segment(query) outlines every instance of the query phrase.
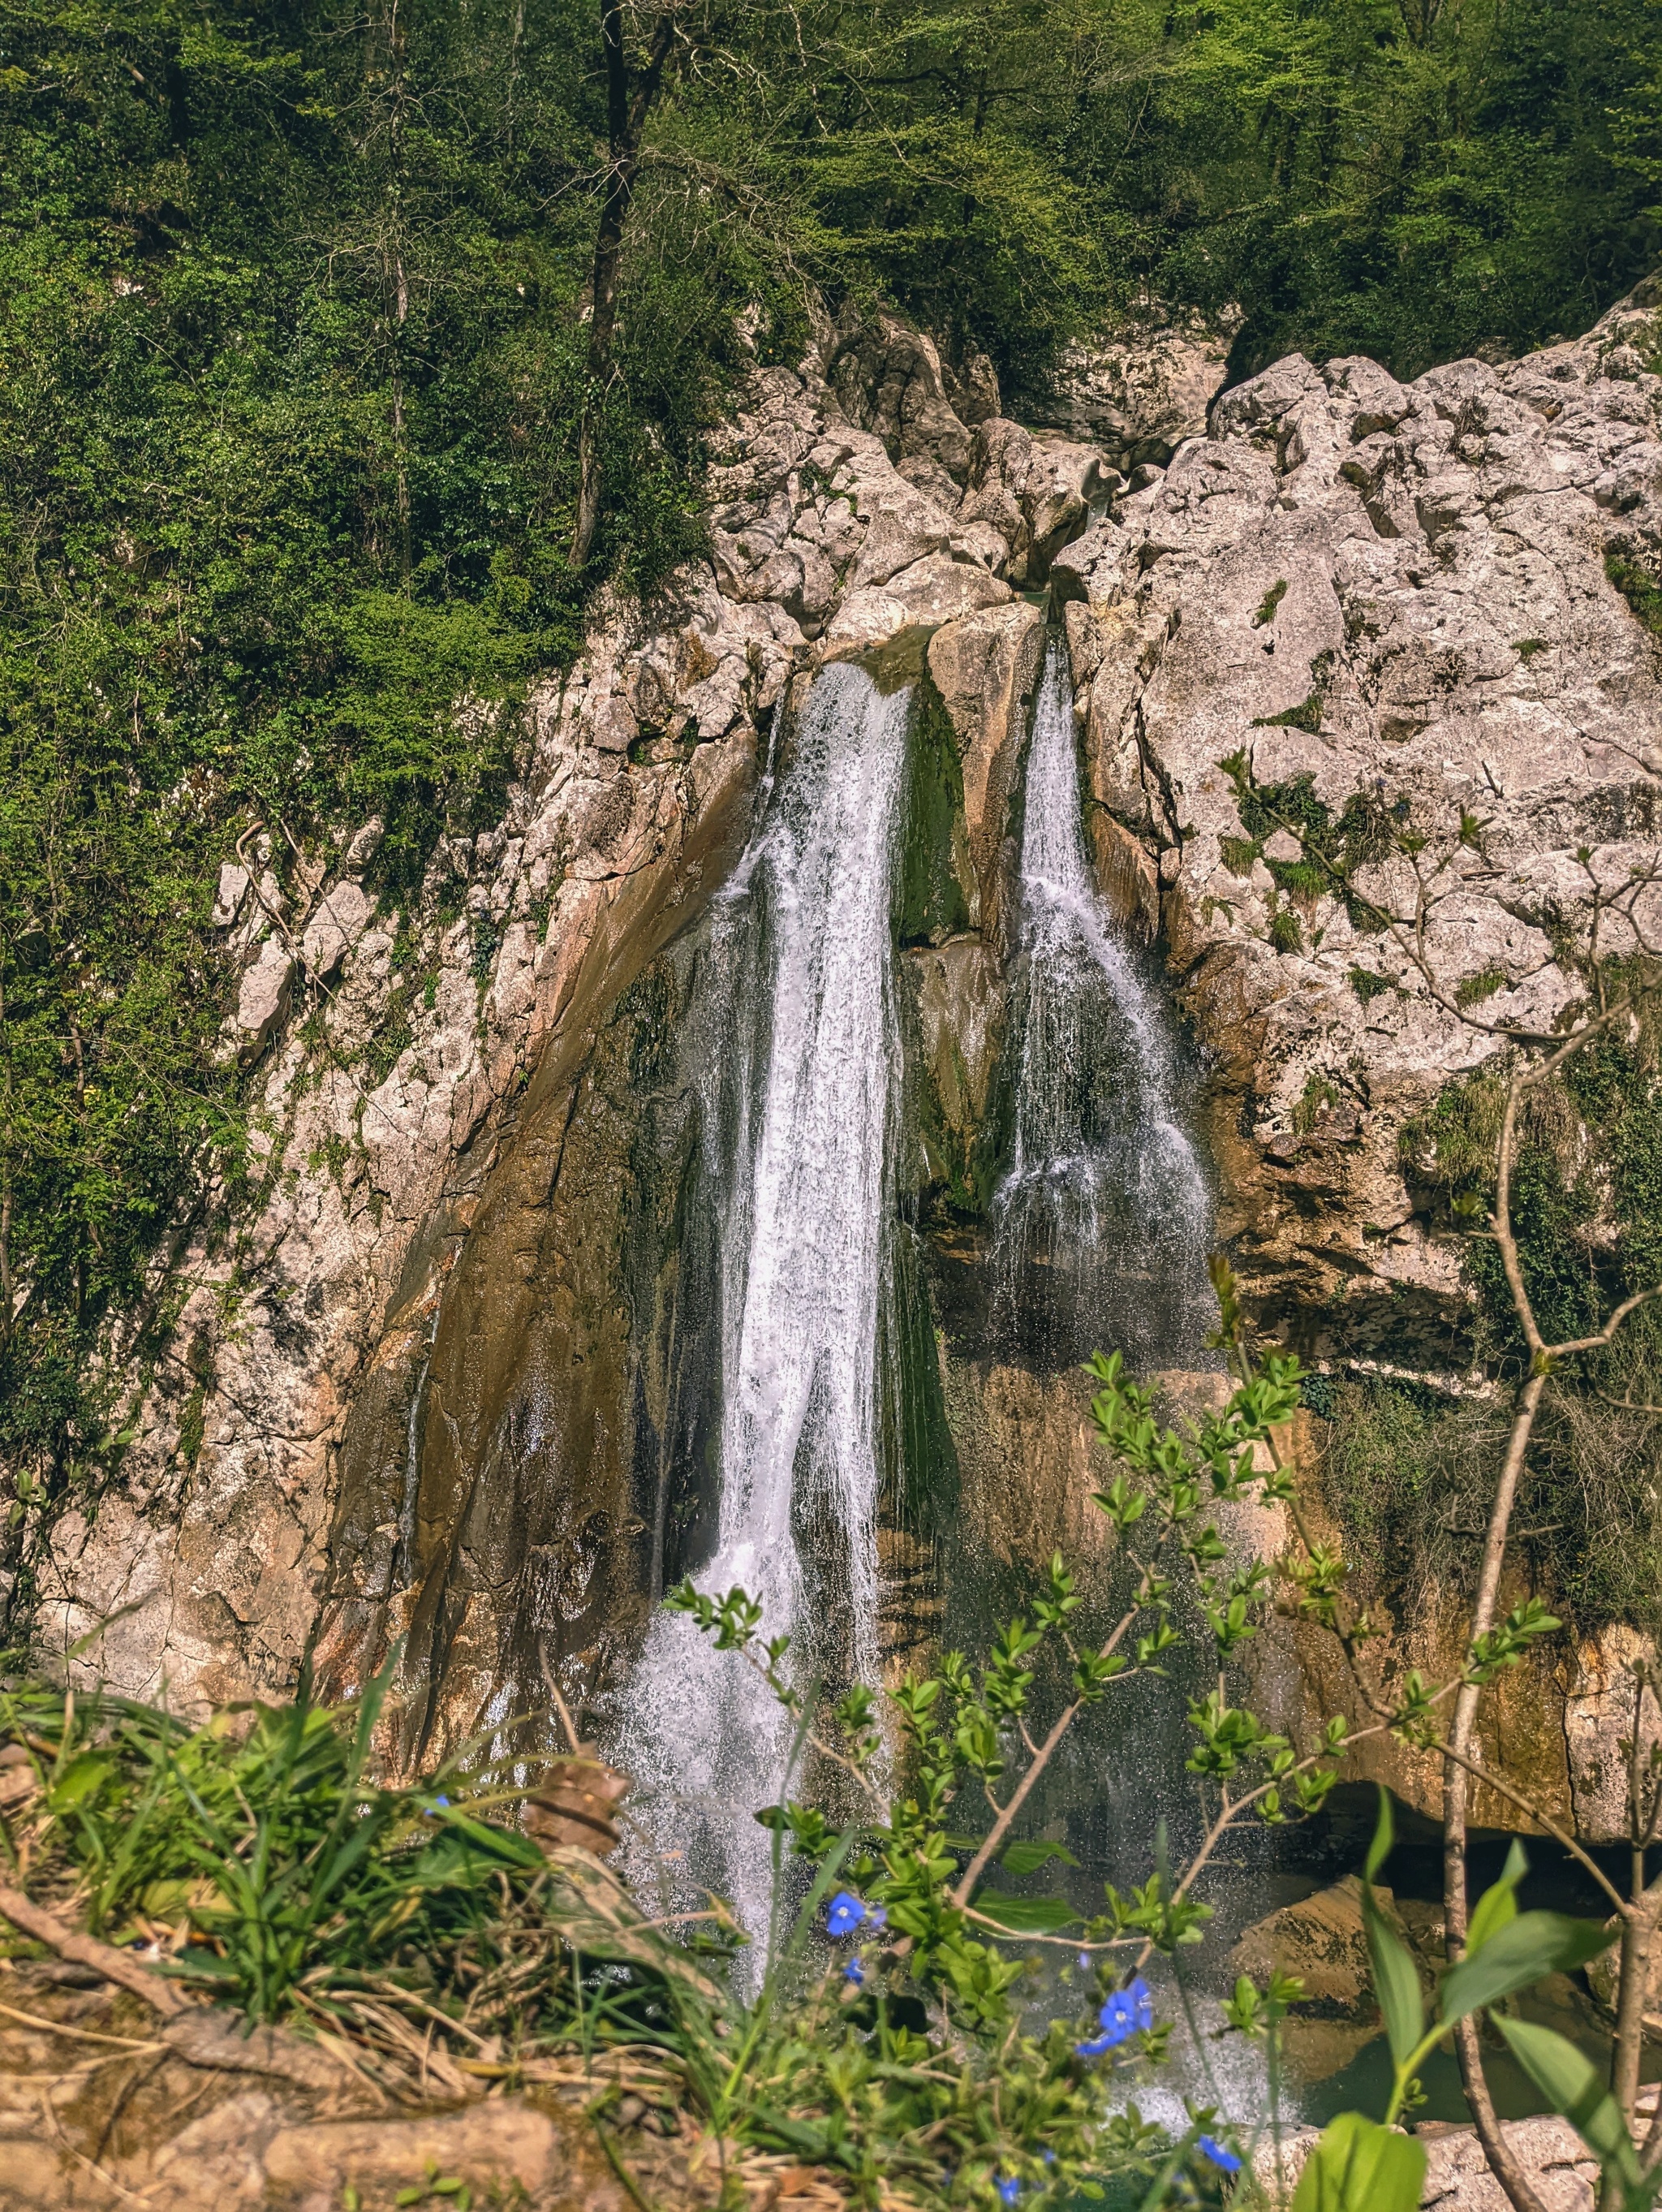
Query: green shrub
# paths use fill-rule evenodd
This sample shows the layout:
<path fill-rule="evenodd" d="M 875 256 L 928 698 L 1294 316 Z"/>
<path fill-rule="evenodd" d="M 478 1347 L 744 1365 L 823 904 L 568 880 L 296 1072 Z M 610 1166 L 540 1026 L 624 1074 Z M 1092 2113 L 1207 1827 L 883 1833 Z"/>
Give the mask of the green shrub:
<path fill-rule="evenodd" d="M 1610 554 L 1605 557 L 1605 573 L 1625 600 L 1638 621 L 1647 629 L 1662 637 L 1662 584 L 1637 562 L 1623 555 Z"/>

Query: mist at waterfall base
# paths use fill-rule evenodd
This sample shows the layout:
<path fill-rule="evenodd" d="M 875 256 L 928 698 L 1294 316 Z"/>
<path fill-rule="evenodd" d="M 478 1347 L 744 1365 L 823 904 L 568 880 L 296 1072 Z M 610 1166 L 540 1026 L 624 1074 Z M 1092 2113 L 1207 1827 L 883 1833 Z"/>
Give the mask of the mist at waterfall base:
<path fill-rule="evenodd" d="M 892 1194 L 896 1048 L 889 892 L 911 701 L 905 691 L 885 696 L 862 669 L 840 664 L 821 673 L 762 799 L 760 820 L 732 883 L 717 901 L 701 981 L 703 1193 L 719 1213 L 715 1269 L 719 1309 L 719 1496 L 713 1555 L 696 1574 L 700 1588 L 717 1595 L 739 1584 L 762 1605 L 766 1636 L 790 1635 L 798 1680 L 876 1681 L 877 1336 Z M 753 1816 L 784 1789 L 792 1732 L 767 1686 L 739 1654 L 721 1652 L 687 1620 L 658 1609 L 625 1697 L 616 1753 L 636 1778 L 635 1814 L 655 1838 L 651 1864 L 634 1870 L 678 1894 L 707 1885 L 729 1898 L 754 1936 L 767 1931 L 772 1885 L 771 1840 Z"/>

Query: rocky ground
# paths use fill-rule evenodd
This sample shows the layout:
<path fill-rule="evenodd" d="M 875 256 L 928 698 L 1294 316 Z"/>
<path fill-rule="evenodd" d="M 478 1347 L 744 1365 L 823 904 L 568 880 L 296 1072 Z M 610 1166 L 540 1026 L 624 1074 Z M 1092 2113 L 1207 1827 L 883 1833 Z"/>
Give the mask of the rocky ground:
<path fill-rule="evenodd" d="M 239 2205 L 287 2212 L 386 2212 L 408 2205 L 513 2204 L 529 2212 L 622 2212 L 646 2203 L 664 2212 L 703 2212 L 718 2205 L 770 2212 L 786 2198 L 804 2212 L 839 2212 L 848 2200 L 834 2176 L 783 2157 L 723 2151 L 682 2110 L 676 2081 L 642 2055 L 546 2063 L 503 2083 L 489 2061 L 396 2107 L 342 2056 L 278 2030 L 253 2030 L 225 2013 L 196 2008 L 161 2024 L 136 2000 L 79 1985 L 73 1970 L 7 1963 L 0 1971 L 0 2212 L 108 2212 L 134 2203 L 161 2212 L 221 2212 Z M 1363 2012 L 1360 1928 L 1354 1911 L 1317 1899 L 1282 1928 L 1248 1931 L 1241 1962 L 1260 1968 L 1260 1953 L 1315 1974 L 1332 2002 Z M 1551 2212 L 1592 2212 L 1598 2169 L 1566 2122 L 1538 2118 L 1507 2129 Z M 1470 2129 L 1428 2125 L 1426 2206 L 1453 2212 L 1506 2212 Z M 1315 2130 L 1295 2128 L 1262 2144 L 1253 2165 L 1270 2203 L 1286 2202 Z"/>
<path fill-rule="evenodd" d="M 832 2212 L 845 2201 L 817 2172 L 750 2151 L 725 2158 L 680 2111 L 678 2083 L 647 2059 L 615 2055 L 528 2067 L 507 2087 L 489 2061 L 397 2105 L 339 2054 L 280 2030 L 254 2029 L 228 2014 L 197 2008 L 160 2024 L 138 2001 L 74 1984 L 74 1970 L 4 1963 L 0 1968 L 0 2207 L 6 2212 L 106 2212 L 132 2203 L 166 2212 L 227 2212 L 232 2206 L 269 2206 L 276 2212 L 388 2212 L 395 2205 L 450 2206 L 466 2191 L 475 2204 L 517 2204 L 529 2212 L 624 2212 L 645 2201 L 679 2212 L 740 2200 L 749 2212 L 771 2212 L 782 2196 L 804 2199 L 805 2212 Z"/>

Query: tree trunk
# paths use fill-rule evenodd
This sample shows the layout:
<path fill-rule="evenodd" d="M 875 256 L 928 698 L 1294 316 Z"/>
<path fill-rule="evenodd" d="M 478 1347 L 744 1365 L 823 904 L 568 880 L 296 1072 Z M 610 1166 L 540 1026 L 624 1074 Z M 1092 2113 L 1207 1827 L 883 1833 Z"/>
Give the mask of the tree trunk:
<path fill-rule="evenodd" d="M 631 92 L 628 64 L 624 48 L 622 0 L 601 0 L 601 28 L 606 71 L 610 162 L 596 237 L 579 452 L 579 496 L 568 565 L 580 569 L 588 561 L 599 518 L 601 483 L 600 426 L 611 374 L 617 292 L 623 238 L 639 168 L 640 134 L 656 95 L 674 35 L 674 12 L 665 9 L 658 18 L 646 65 Z"/>
<path fill-rule="evenodd" d="M 1544 1372 L 1531 1372 L 1520 1392 L 1489 1523 L 1470 1632 L 1473 1641 L 1493 1629 L 1511 1515 L 1545 1379 Z M 1487 2087 L 1477 2021 L 1469 2016 L 1458 2023 L 1454 2038 L 1465 2094 L 1490 2171 L 1517 2212 L 1546 2212 L 1507 2141 Z M 1444 1866 L 1447 1944 L 1451 1964 L 1463 1957 L 1468 1922 L 1465 1854 L 1469 1778 L 1465 1768 L 1451 1757 L 1444 1762 Z M 1469 1755 L 1480 1693 L 1478 1686 L 1466 1683 L 1458 1692 L 1448 1743 L 1461 1756 Z"/>

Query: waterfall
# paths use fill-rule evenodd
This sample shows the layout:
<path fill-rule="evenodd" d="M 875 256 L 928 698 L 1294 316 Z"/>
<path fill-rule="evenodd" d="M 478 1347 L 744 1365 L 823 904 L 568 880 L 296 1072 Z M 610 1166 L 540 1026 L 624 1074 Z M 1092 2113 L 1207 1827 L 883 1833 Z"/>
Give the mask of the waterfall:
<path fill-rule="evenodd" d="M 719 1498 L 713 1555 L 695 1579 L 713 1594 L 739 1583 L 764 1606 L 764 1634 L 791 1636 L 797 1680 L 876 1679 L 877 1335 L 889 1225 L 897 1064 L 890 917 L 894 851 L 905 766 L 909 695 L 883 696 L 862 669 L 838 664 L 819 675 L 734 879 L 717 902 L 708 951 L 711 997 L 721 1012 L 707 1024 L 705 1188 L 719 1206 L 720 1389 Z M 690 1877 L 731 1897 L 753 1935 L 766 1931 L 770 1869 L 767 1839 L 751 1815 L 781 1788 L 791 1734 L 765 1686 L 737 1655 L 719 1652 L 682 1617 L 658 1612 L 623 1700 L 616 1753 L 637 1777 L 636 1805 L 680 1891 Z"/>
<path fill-rule="evenodd" d="M 1119 1346 L 1138 1364 L 1191 1364 L 1211 1308 L 1204 1267 L 1211 1212 L 1205 1180 L 1180 1116 L 1181 1073 L 1175 1040 L 1155 990 L 1114 929 L 1095 890 L 1086 850 L 1070 678 L 1065 646 L 1054 637 L 1049 646 L 1030 738 L 1019 876 L 1019 930 L 1013 1011 L 1017 1048 L 1013 1159 L 993 1201 L 998 1299 L 1008 1328 L 1028 1349 L 1065 1359 Z"/>

